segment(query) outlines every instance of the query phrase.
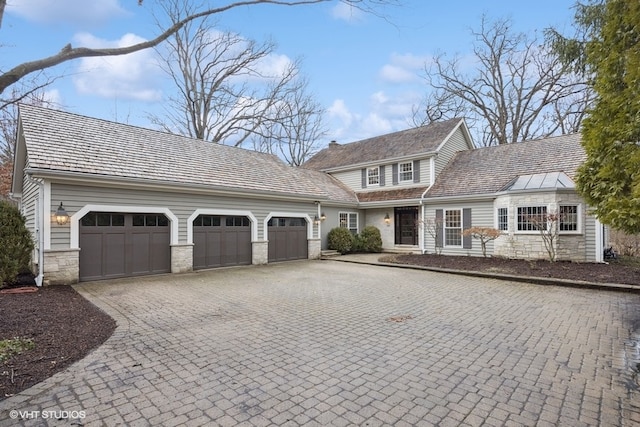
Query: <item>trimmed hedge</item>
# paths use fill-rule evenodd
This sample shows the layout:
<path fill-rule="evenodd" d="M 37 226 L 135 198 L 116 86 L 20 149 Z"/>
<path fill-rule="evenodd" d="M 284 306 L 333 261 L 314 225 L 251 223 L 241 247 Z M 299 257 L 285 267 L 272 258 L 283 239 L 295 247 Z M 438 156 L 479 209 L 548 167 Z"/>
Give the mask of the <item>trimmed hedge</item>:
<path fill-rule="evenodd" d="M 349 253 L 354 248 L 355 240 L 353 235 L 347 228 L 337 227 L 330 230 L 327 237 L 328 239 L 328 249 L 335 250 L 343 254 Z"/>

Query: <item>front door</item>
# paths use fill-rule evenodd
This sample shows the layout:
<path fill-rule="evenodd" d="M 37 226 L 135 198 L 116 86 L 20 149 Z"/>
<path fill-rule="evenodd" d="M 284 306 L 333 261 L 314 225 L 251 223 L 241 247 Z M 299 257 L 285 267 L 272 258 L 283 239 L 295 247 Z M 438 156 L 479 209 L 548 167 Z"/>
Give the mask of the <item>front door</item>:
<path fill-rule="evenodd" d="M 395 244 L 402 245 L 411 245 L 413 246 L 418 245 L 418 207 L 402 207 L 398 208 L 395 208 Z"/>

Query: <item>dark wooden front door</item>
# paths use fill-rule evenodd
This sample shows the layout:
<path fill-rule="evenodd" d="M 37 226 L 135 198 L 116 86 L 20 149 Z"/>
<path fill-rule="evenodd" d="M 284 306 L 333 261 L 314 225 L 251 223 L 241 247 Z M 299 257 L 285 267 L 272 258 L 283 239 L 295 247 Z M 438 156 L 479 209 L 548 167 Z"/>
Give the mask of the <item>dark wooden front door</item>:
<path fill-rule="evenodd" d="M 395 208 L 395 244 L 402 245 L 418 245 L 418 207 L 402 207 L 398 208 Z"/>

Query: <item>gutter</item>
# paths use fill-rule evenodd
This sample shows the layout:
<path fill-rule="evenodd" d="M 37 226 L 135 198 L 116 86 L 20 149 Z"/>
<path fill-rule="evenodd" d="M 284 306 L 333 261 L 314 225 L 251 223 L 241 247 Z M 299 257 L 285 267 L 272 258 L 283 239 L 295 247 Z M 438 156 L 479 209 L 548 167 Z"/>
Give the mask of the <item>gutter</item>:
<path fill-rule="evenodd" d="M 39 187 L 38 196 L 38 209 L 35 209 L 36 234 L 36 238 L 38 246 L 38 274 L 35 279 L 37 287 L 42 287 L 44 276 L 43 269 L 44 271 L 44 236 L 43 232 L 44 226 L 44 182 L 33 178 L 30 173 L 25 173 L 25 175 L 30 182 L 35 184 Z"/>

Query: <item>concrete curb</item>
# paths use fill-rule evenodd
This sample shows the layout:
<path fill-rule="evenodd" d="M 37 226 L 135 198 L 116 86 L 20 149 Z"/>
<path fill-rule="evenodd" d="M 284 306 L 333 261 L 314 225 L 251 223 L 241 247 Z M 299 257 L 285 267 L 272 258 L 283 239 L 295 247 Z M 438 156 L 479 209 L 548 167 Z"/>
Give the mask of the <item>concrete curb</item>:
<path fill-rule="evenodd" d="M 377 261 L 375 262 L 337 257 L 321 258 L 326 260 L 361 264 L 376 265 L 388 267 L 428 271 L 474 277 L 491 278 L 501 280 L 536 284 L 540 285 L 557 286 L 624 292 L 635 293 L 640 293 L 640 287 L 632 285 L 611 283 L 601 283 L 563 279 L 549 278 L 530 276 L 520 276 L 496 273 L 487 273 L 479 271 L 469 271 L 405 264 L 389 263 Z"/>

